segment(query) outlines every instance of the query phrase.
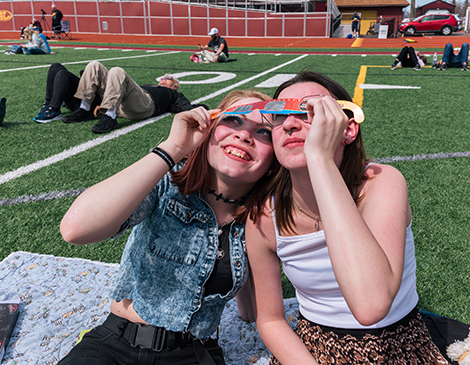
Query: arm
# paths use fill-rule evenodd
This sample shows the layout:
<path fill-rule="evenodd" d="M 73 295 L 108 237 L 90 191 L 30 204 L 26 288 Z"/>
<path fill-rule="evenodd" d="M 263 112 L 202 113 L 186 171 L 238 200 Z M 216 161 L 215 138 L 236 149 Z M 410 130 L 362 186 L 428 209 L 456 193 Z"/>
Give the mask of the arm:
<path fill-rule="evenodd" d="M 221 43 L 216 53 L 215 54 L 213 61 L 213 62 L 217 62 L 218 57 L 222 52 L 225 46 L 224 43 Z"/>
<path fill-rule="evenodd" d="M 338 147 L 342 153 L 344 138 L 354 139 L 357 134 L 357 124 L 348 120 L 345 114 L 340 112 L 338 105 L 332 98 L 323 98 L 309 101 L 309 107 L 314 107 L 314 116 L 304 149 L 311 182 L 319 209 L 334 272 L 344 297 L 354 316 L 362 325 L 371 325 L 383 319 L 388 313 L 401 284 L 404 260 L 406 228 L 411 220 L 411 212 L 408 201 L 408 194 L 406 182 L 401 174 L 393 167 L 382 165 L 373 165 L 366 171 L 370 178 L 358 188 L 358 193 L 365 193 L 365 197 L 358 208 L 351 196 L 338 169 Z"/>
<path fill-rule="evenodd" d="M 60 228 L 64 239 L 68 242 L 79 245 L 87 244 L 101 241 L 117 233 L 121 226 L 168 171 L 168 166 L 163 159 L 153 153 L 149 153 L 145 157 L 118 173 L 86 190 L 77 198 L 62 220 Z M 177 162 L 197 147 L 207 135 L 210 122 L 210 113 L 201 107 L 190 111 L 176 115 L 168 139 L 159 145 L 164 150 Z"/>
<path fill-rule="evenodd" d="M 176 99 L 173 104 L 170 105 L 169 111 L 172 113 L 178 113 L 184 111 L 188 111 L 196 107 L 192 105 L 190 101 L 181 93 L 173 90 L 176 94 L 177 94 Z"/>
<path fill-rule="evenodd" d="M 256 324 L 261 337 L 266 346 L 283 365 L 292 365 L 296 364 L 311 365 L 318 364 L 312 356 L 298 336 L 294 333 L 285 319 L 281 280 L 280 263 L 275 251 L 276 243 L 273 221 L 270 216 L 260 216 L 255 226 L 252 221 L 248 221 L 246 227 L 247 249 L 252 271 L 256 308 Z"/>
<path fill-rule="evenodd" d="M 239 313 L 243 320 L 247 322 L 254 322 L 256 319 L 256 311 L 255 307 L 254 298 L 252 279 L 250 275 L 247 281 L 243 287 L 238 293 L 236 297 L 237 305 Z"/>
<path fill-rule="evenodd" d="M 44 34 L 40 33 L 39 35 L 42 39 L 47 49 L 47 52 L 50 54 L 54 54 L 51 50 L 49 45 L 47 41 L 47 37 Z"/>

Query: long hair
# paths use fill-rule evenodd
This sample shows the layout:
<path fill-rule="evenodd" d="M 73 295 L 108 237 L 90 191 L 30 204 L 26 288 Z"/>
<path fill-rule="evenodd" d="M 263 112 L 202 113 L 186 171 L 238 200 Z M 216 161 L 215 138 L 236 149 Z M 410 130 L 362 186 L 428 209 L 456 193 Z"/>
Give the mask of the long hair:
<path fill-rule="evenodd" d="M 360 128 L 354 141 L 345 146 L 339 170 L 356 204 L 359 204 L 364 196 L 357 196 L 356 191 L 357 187 L 367 178 L 364 174 L 364 172 L 367 161 Z M 294 224 L 293 215 L 294 207 L 292 195 L 292 184 L 290 172 L 282 166 L 269 188 L 271 193 L 275 198 L 274 205 L 276 220 L 280 230 L 283 233 L 295 232 L 293 228 Z M 349 94 L 341 85 L 327 77 L 317 73 L 307 70 L 303 70 L 293 78 L 280 85 L 274 94 L 274 98 L 278 98 L 279 94 L 286 88 L 299 83 L 313 82 L 325 87 L 336 100 L 342 100 L 353 101 Z M 344 110 L 350 119 L 354 115 L 348 110 Z"/>
<path fill-rule="evenodd" d="M 212 123 L 208 134 L 205 140 L 189 155 L 183 168 L 179 171 L 171 171 L 172 183 L 179 188 L 180 192 L 185 195 L 199 193 L 202 195 L 206 194 L 210 189 L 212 169 L 208 162 L 207 156 L 209 144 L 217 123 Z M 255 185 L 245 203 L 239 207 L 234 213 L 237 222 L 244 222 L 248 216 L 255 221 L 258 214 L 262 211 L 262 207 L 264 203 L 269 196 L 269 193 L 266 187 L 274 177 L 273 173 L 265 174 Z M 240 100 L 248 98 L 256 98 L 263 101 L 272 99 L 269 96 L 254 90 L 234 90 L 227 95 L 219 104 L 218 109 L 224 110 Z M 274 158 L 271 170 L 277 170 L 278 166 L 277 160 Z"/>

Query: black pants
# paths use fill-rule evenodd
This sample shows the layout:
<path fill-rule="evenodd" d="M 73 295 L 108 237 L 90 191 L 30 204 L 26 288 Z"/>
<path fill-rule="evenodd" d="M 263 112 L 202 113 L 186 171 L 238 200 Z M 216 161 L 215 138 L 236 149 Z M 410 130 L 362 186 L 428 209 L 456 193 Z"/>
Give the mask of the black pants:
<path fill-rule="evenodd" d="M 46 92 L 45 100 L 49 102 L 49 106 L 55 110 L 59 110 L 63 102 L 67 108 L 73 111 L 77 109 L 80 105 L 81 100 L 73 97 L 77 90 L 80 78 L 66 69 L 61 63 L 53 63 L 50 67 L 47 75 Z"/>
<path fill-rule="evenodd" d="M 60 63 L 53 63 L 50 67 L 48 72 L 46 84 L 46 92 L 45 99 L 54 110 L 59 111 L 61 106 L 65 103 L 65 107 L 72 111 L 74 111 L 80 107 L 81 100 L 74 97 L 79 85 L 80 78 L 68 70 Z M 102 100 L 97 94 L 91 106 L 91 110 L 94 110 L 96 106 L 100 105 Z"/>
<path fill-rule="evenodd" d="M 146 365 L 154 364 L 159 365 L 199 365 L 196 355 L 197 348 L 194 344 L 193 340 L 183 342 L 179 347 L 172 346 L 164 348 L 160 353 L 149 348 L 134 347 L 129 344 L 122 334 L 122 328 L 126 321 L 122 318 L 122 322 L 116 325 L 110 326 L 106 323 L 95 328 L 84 336 L 81 342 L 74 347 L 67 356 L 60 361 L 58 365 Z M 218 345 L 216 340 L 211 339 L 202 345 L 209 353 L 216 365 L 225 365 L 222 350 Z M 199 341 L 198 346 L 202 346 Z"/>
<path fill-rule="evenodd" d="M 405 46 L 406 47 L 403 47 L 400 53 L 397 58 L 401 63 L 402 67 L 414 67 L 418 63 L 418 59 L 415 52 L 414 48 Z"/>

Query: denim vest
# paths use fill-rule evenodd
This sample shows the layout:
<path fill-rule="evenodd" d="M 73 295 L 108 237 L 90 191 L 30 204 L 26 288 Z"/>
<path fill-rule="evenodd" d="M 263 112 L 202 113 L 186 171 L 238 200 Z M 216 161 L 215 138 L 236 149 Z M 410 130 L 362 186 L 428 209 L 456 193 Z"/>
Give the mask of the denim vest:
<path fill-rule="evenodd" d="M 230 229 L 230 254 L 233 282 L 233 288 L 225 295 L 219 294 L 204 296 L 204 284 L 211 274 L 216 258 L 218 243 L 218 231 L 216 218 L 211 208 L 199 194 L 184 196 L 171 183 L 168 173 L 155 187 L 126 222 L 122 226 L 116 237 L 129 228 L 134 227 L 124 250 L 119 271 L 110 295 L 113 300 L 133 299 L 133 308 L 143 320 L 152 325 L 166 328 L 167 330 L 189 332 L 199 338 L 209 337 L 216 331 L 225 303 L 236 295 L 248 278 L 248 262 L 245 245 L 244 224 L 233 222 Z"/>

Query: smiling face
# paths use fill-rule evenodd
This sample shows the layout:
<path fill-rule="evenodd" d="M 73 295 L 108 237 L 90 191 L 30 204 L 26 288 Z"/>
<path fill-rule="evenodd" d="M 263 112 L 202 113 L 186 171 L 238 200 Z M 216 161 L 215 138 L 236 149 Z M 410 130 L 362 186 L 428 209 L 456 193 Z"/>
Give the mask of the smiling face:
<path fill-rule="evenodd" d="M 245 115 L 224 115 L 218 121 L 209 143 L 207 156 L 210 165 L 214 171 L 215 179 L 222 181 L 227 185 L 240 186 L 247 185 L 253 185 L 267 172 L 273 161 L 274 155 L 271 137 L 271 128 L 263 124 L 263 120 L 260 113 L 257 110 Z M 260 101 L 256 98 L 245 98 L 231 105 L 241 105 Z M 219 181 L 214 183 L 218 185 Z"/>

